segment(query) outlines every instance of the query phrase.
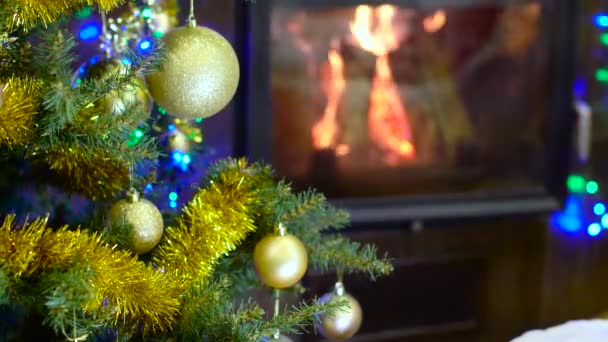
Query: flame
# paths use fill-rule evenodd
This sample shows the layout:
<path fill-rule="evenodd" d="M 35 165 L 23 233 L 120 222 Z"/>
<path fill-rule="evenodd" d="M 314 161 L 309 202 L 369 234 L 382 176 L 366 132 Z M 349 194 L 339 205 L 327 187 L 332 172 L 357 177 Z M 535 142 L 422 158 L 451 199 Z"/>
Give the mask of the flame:
<path fill-rule="evenodd" d="M 411 140 L 411 131 L 406 112 L 399 95 L 397 87 L 393 80 L 387 54 L 379 57 L 376 63 L 376 74 L 373 81 L 372 90 L 370 96 L 370 105 L 368 119 L 369 132 L 372 139 L 377 144 L 388 151 L 387 161 L 392 164 L 396 163 L 400 158 L 411 158 L 415 157 L 415 150 Z"/>
<path fill-rule="evenodd" d="M 322 118 L 314 125 L 312 130 L 313 144 L 318 149 L 322 149 L 334 147 L 336 143 L 338 130 L 337 121 L 337 113 L 339 102 L 345 87 L 345 82 L 343 74 L 343 60 L 337 49 L 331 48 L 328 54 L 328 62 L 329 69 L 324 69 L 321 85 L 327 99 L 327 103 L 324 110 Z"/>
<path fill-rule="evenodd" d="M 423 27 L 426 32 L 430 33 L 434 33 L 442 29 L 445 25 L 447 21 L 447 16 L 444 10 L 440 9 L 435 11 L 432 15 L 428 16 L 423 19 Z"/>
<path fill-rule="evenodd" d="M 384 55 L 391 51 L 396 50 L 399 46 L 399 38 L 393 27 L 392 21 L 395 14 L 395 8 L 390 5 L 382 5 L 374 9 L 366 5 L 356 7 L 354 20 L 350 24 L 351 33 L 361 48 L 378 56 Z M 378 22 L 374 30 L 372 32 L 372 17 L 375 13 Z"/>
<path fill-rule="evenodd" d="M 353 39 L 360 47 L 376 56 L 376 66 L 370 94 L 370 104 L 368 110 L 368 129 L 370 138 L 385 154 L 385 160 L 388 164 L 393 165 L 404 159 L 410 159 L 415 157 L 415 148 L 411 141 L 412 135 L 407 113 L 401 100 L 397 85 L 394 80 L 388 57 L 389 53 L 399 48 L 401 37 L 395 29 L 393 22 L 396 12 L 395 7 L 390 5 L 383 5 L 376 7 L 361 5 L 356 8 L 354 18 L 350 23 L 350 30 Z M 338 50 L 333 46 L 328 53 L 328 63 L 321 76 L 321 86 L 327 98 L 327 102 L 321 118 L 313 127 L 312 132 L 313 143 L 316 149 L 334 148 L 338 156 L 344 156 L 350 153 L 351 147 L 338 141 L 338 135 L 337 110 L 345 88 L 344 69 L 344 62 Z"/>
<path fill-rule="evenodd" d="M 379 146 L 388 152 L 387 161 L 392 164 L 401 159 L 415 158 L 415 149 L 411 141 L 411 130 L 407 113 L 402 103 L 398 89 L 393 77 L 388 58 L 388 53 L 398 48 L 400 38 L 394 28 L 393 21 L 395 14 L 395 7 L 390 5 L 382 5 L 372 10 L 371 6 L 361 5 L 356 8 L 354 20 L 350 23 L 351 33 L 361 47 L 377 56 L 376 65 L 376 73 L 374 77 L 370 98 L 370 105 L 368 119 L 369 133 L 372 140 Z M 372 31 L 372 14 L 376 16 L 377 24 Z"/>

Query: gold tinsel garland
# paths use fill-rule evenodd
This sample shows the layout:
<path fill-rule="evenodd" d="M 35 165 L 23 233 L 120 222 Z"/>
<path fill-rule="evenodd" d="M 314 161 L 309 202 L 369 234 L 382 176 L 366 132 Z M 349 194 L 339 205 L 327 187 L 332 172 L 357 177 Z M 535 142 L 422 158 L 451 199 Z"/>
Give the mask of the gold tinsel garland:
<path fill-rule="evenodd" d="M 95 293 L 95 299 L 84 304 L 83 311 L 92 315 L 106 312 L 105 302 L 113 307 L 115 324 L 125 320 L 141 322 L 146 331 L 168 331 L 178 315 L 182 298 L 188 295 L 188 290 L 193 281 L 204 280 L 210 276 L 219 258 L 233 250 L 252 232 L 256 230 L 254 208 L 260 205 L 259 190 L 264 183 L 270 181 L 270 174 L 248 165 L 244 159 L 232 161 L 210 180 L 210 185 L 200 190 L 178 218 L 176 226 L 167 228 L 153 256 L 154 269 L 147 266 L 127 251 L 121 251 L 101 243 L 99 236 L 78 230 L 72 231 L 64 227 L 55 231 L 48 228 L 46 219 L 37 219 L 18 228 L 14 224 L 15 216 L 10 214 L 0 226 L 0 267 L 5 269 L 12 278 L 33 279 L 43 272 L 53 269 L 65 269 L 78 264 L 83 264 L 94 272 L 90 281 Z"/>
<path fill-rule="evenodd" d="M 72 147 L 70 148 L 56 148 L 48 152 L 47 159 L 51 169 L 58 173 L 65 182 L 66 188 L 84 195 L 93 199 L 101 199 L 114 198 L 127 188 L 129 184 L 129 170 L 125 163 L 115 159 L 109 151 L 98 149 L 88 150 L 78 147 Z"/>
<path fill-rule="evenodd" d="M 175 226 L 166 228 L 161 242 L 155 250 L 153 259 L 156 264 L 178 275 L 187 282 L 207 278 L 212 272 L 218 260 L 227 253 L 236 249 L 237 245 L 243 241 L 249 233 L 255 231 L 253 207 L 259 200 L 256 194 L 256 185 L 259 179 L 254 176 L 253 167 L 247 166 L 244 159 L 235 161 L 232 166 L 222 172 L 210 182 L 209 186 L 200 190 L 185 207 Z"/>
<path fill-rule="evenodd" d="M 95 299 L 85 304 L 84 312 L 94 314 L 104 309 L 104 301 L 115 308 L 115 322 L 121 322 L 125 319 L 141 322 L 145 330 L 164 331 L 169 329 L 179 311 L 180 297 L 184 290 L 183 283 L 170 275 L 148 267 L 126 251 L 121 251 L 102 244 L 99 237 L 79 230 L 71 231 L 64 228 L 54 231 L 47 227 L 47 219 L 39 219 L 18 228 L 14 224 L 15 216 L 9 215 L 0 226 L 0 265 L 8 271 L 13 278 L 33 278 L 42 272 L 52 269 L 65 269 L 77 263 L 83 263 L 92 270 L 94 275 L 90 280 L 95 293 Z"/>
<path fill-rule="evenodd" d="M 6 24 L 10 31 L 21 28 L 27 31 L 39 24 L 46 25 L 55 21 L 61 16 L 71 13 L 85 6 L 98 6 L 100 10 L 108 11 L 125 2 L 123 0 L 10 0 L 1 5 L 9 13 Z"/>
<path fill-rule="evenodd" d="M 10 148 L 27 144 L 33 138 L 34 119 L 40 108 L 41 102 L 42 86 L 40 82 L 30 78 L 22 78 L 12 77 L 5 80 L 0 80 L 0 146 L 6 146 Z"/>

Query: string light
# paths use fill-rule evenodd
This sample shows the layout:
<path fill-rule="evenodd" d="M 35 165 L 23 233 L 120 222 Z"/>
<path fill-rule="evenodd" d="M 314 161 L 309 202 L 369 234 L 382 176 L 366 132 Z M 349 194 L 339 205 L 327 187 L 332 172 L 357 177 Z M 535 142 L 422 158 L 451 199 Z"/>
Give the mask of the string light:
<path fill-rule="evenodd" d="M 593 237 L 598 235 L 601 233 L 602 229 L 602 227 L 597 223 L 591 223 L 588 227 L 587 231 L 588 235 Z"/>
<path fill-rule="evenodd" d="M 586 191 L 590 194 L 596 194 L 599 190 L 599 185 L 597 182 L 593 181 L 589 181 L 586 185 Z"/>
<path fill-rule="evenodd" d="M 153 45 L 151 39 L 145 38 L 140 41 L 138 45 L 138 48 L 141 53 L 147 53 L 151 51 Z"/>
<path fill-rule="evenodd" d="M 600 28 L 608 28 L 608 15 L 602 14 L 597 14 L 594 19 L 595 24 Z"/>
<path fill-rule="evenodd" d="M 174 153 L 173 151 L 172 157 L 175 162 L 180 163 L 182 162 L 183 154 L 181 152 L 177 151 L 175 151 Z"/>
<path fill-rule="evenodd" d="M 152 9 L 148 7 L 145 7 L 141 12 L 142 17 L 148 19 L 152 17 L 153 13 Z"/>
<path fill-rule="evenodd" d="M 595 204 L 593 208 L 593 211 L 595 215 L 600 216 L 606 213 L 606 207 L 603 203 L 599 203 L 599 202 Z"/>
<path fill-rule="evenodd" d="M 170 192 L 168 198 L 172 201 L 177 201 L 178 198 L 178 194 L 175 192 Z"/>
<path fill-rule="evenodd" d="M 177 208 L 178 205 L 176 201 L 169 201 L 169 207 L 173 209 Z"/>
<path fill-rule="evenodd" d="M 600 36 L 600 40 L 602 44 L 607 45 L 608 45 L 608 33 L 602 33 Z"/>
<path fill-rule="evenodd" d="M 101 29 L 97 23 L 89 23 L 84 26 L 83 26 L 79 32 L 79 36 L 81 40 L 86 41 L 95 40 L 99 37 L 101 33 Z"/>
<path fill-rule="evenodd" d="M 137 128 L 130 133 L 127 143 L 127 146 L 131 147 L 135 146 L 141 141 L 144 136 L 144 131 L 138 128 Z"/>
<path fill-rule="evenodd" d="M 585 178 L 579 175 L 573 174 L 574 175 L 570 175 L 567 179 L 567 186 L 569 191 L 572 192 L 576 193 L 583 192 L 585 188 L 586 182 Z"/>
<path fill-rule="evenodd" d="M 596 70 L 596 74 L 595 74 L 597 81 L 605 83 L 606 82 L 608 82 L 608 69 L 601 68 Z"/>
<path fill-rule="evenodd" d="M 91 16 L 92 12 L 90 7 L 86 6 L 80 10 L 76 12 L 76 17 L 79 19 L 85 19 Z"/>
<path fill-rule="evenodd" d="M 608 214 L 604 214 L 601 219 L 601 224 L 603 227 L 608 229 Z"/>
<path fill-rule="evenodd" d="M 553 226 L 558 228 L 563 231 L 569 233 L 573 233 L 579 231 L 582 227 L 582 204 L 579 198 L 573 195 L 569 195 L 566 199 L 565 203 L 565 207 L 563 211 L 559 211 L 554 213 L 551 217 L 551 222 Z"/>

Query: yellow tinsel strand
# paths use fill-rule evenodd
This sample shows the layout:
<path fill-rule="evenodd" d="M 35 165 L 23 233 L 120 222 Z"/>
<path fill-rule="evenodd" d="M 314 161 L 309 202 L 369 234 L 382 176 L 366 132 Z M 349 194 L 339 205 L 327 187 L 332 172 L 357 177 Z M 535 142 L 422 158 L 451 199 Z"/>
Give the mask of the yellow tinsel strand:
<path fill-rule="evenodd" d="M 69 148 L 57 148 L 49 151 L 47 158 L 51 169 L 58 173 L 65 182 L 64 184 L 66 188 L 75 192 L 80 193 L 92 199 L 101 199 L 114 198 L 127 188 L 129 184 L 129 171 L 125 163 L 115 159 L 109 151 L 101 150 L 87 150 L 77 147 Z"/>
<path fill-rule="evenodd" d="M 256 196 L 256 183 L 258 179 L 251 173 L 252 169 L 248 168 L 243 160 L 235 162 L 232 167 L 222 172 L 212 180 L 209 186 L 200 190 L 185 207 L 182 215 L 178 218 L 176 226 L 167 228 L 160 243 L 155 250 L 154 259 L 155 263 L 163 267 L 168 271 L 176 273 L 187 282 L 204 279 L 211 274 L 219 258 L 232 251 L 245 239 L 248 233 L 255 231 L 253 206 L 259 200 Z"/>
<path fill-rule="evenodd" d="M 69 231 L 65 227 L 54 232 L 46 226 L 46 220 L 38 219 L 18 229 L 14 226 L 14 216 L 7 217 L 0 227 L 0 267 L 7 269 L 12 277 L 29 278 L 40 272 L 55 269 L 65 269 L 77 263 L 83 263 L 93 271 L 93 276 L 90 281 L 95 293 L 95 299 L 85 304 L 84 311 L 92 315 L 104 309 L 104 300 L 115 309 L 114 316 L 116 323 L 126 320 L 141 321 L 145 330 L 160 331 L 168 331 L 179 310 L 180 296 L 184 290 L 182 282 L 172 276 L 150 268 L 126 251 L 120 251 L 102 244 L 98 236 L 88 234 L 82 231 Z"/>
<path fill-rule="evenodd" d="M 12 31 L 18 28 L 22 28 L 27 31 L 39 24 L 47 25 L 57 20 L 60 16 L 68 14 L 78 10 L 84 6 L 98 6 L 101 10 L 108 11 L 116 7 L 124 2 L 124 0 L 8 0 L 5 5 L 9 14 L 6 25 Z"/>
<path fill-rule="evenodd" d="M 7 146 L 10 148 L 27 144 L 33 138 L 34 119 L 40 108 L 41 102 L 42 86 L 40 82 L 29 78 L 21 78 L 11 77 L 4 81 L 0 80 L 0 146 Z"/>

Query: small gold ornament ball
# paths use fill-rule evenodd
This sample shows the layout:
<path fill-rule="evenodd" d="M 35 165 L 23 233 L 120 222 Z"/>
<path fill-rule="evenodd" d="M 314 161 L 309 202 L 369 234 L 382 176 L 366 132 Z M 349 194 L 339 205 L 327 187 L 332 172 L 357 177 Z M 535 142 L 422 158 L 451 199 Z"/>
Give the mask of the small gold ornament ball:
<path fill-rule="evenodd" d="M 150 103 L 145 83 L 142 78 L 136 76 L 133 85 L 128 86 L 124 91 L 112 91 L 99 100 L 94 103 L 95 108 L 94 112 L 107 114 L 122 115 L 127 109 L 139 103 L 147 114 L 150 109 L 149 107 Z M 108 80 L 113 74 L 120 73 L 126 73 L 127 70 L 121 59 L 115 58 L 101 60 L 85 69 L 84 79 L 89 79 Z"/>
<path fill-rule="evenodd" d="M 274 288 L 285 288 L 290 287 L 298 283 L 305 273 L 308 265 L 308 255 L 305 245 L 295 236 L 288 234 L 283 236 L 269 235 L 260 240 L 255 247 L 253 257 L 254 266 L 260 279 L 267 285 Z"/>
<path fill-rule="evenodd" d="M 342 310 L 337 310 L 333 316 L 323 316 L 317 326 L 318 329 L 322 335 L 331 340 L 336 341 L 340 341 L 348 339 L 355 335 L 361 326 L 363 313 L 359 302 L 349 294 L 345 293 L 342 296 L 338 296 L 334 293 L 328 293 L 320 298 L 319 302 L 324 303 L 340 298 L 346 299 L 349 305 L 349 308 Z"/>
<path fill-rule="evenodd" d="M 180 27 L 169 32 L 163 38 L 166 54 L 161 71 L 147 76 L 148 88 L 152 96 L 157 103 L 173 115 L 180 118 L 189 119 L 210 117 L 223 109 L 235 94 L 239 79 L 239 66 L 237 57 L 230 43 L 218 33 L 208 28 L 196 27 Z"/>
<path fill-rule="evenodd" d="M 161 214 L 157 207 L 151 202 L 136 195 L 130 194 L 129 198 L 120 200 L 112 206 L 109 217 L 111 222 L 121 223 L 125 222 L 130 224 L 133 228 L 130 247 L 131 251 L 138 254 L 143 254 L 148 252 L 154 248 L 159 242 L 163 233 L 163 219 Z"/>

